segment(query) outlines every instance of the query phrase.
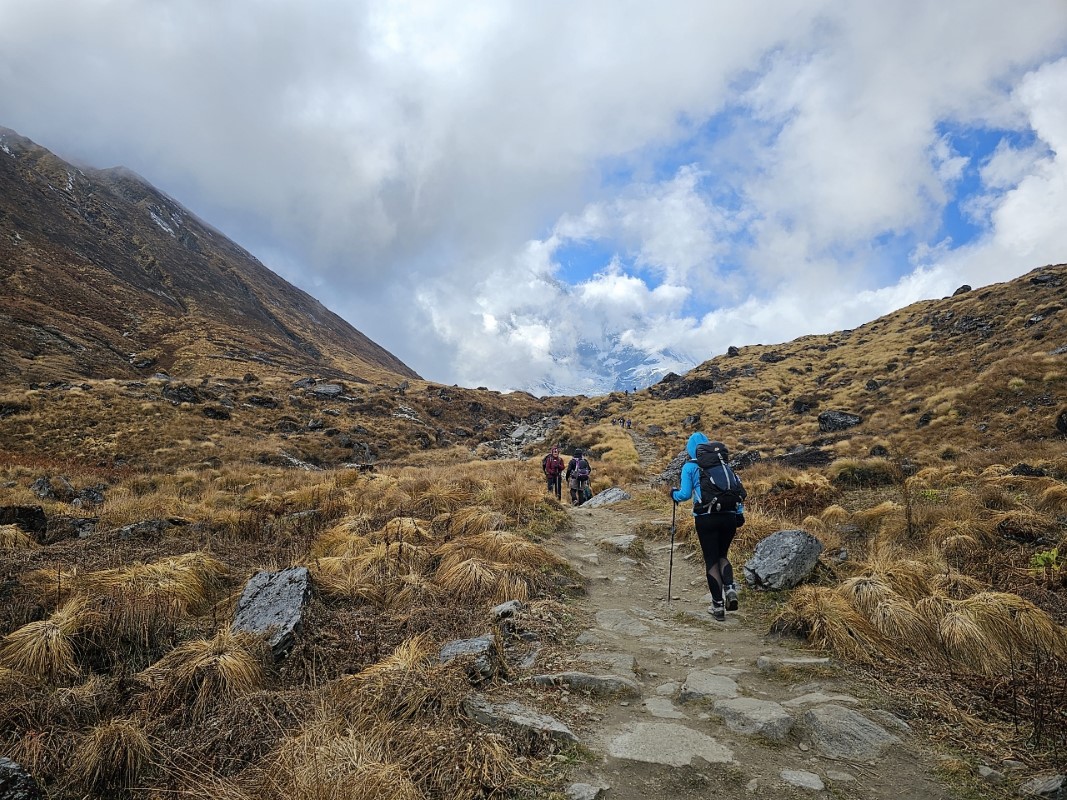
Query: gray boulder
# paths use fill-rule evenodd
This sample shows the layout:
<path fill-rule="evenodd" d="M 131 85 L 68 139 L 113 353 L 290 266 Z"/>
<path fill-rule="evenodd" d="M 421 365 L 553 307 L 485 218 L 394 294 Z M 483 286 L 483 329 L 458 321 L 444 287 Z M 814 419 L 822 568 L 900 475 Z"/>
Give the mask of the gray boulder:
<path fill-rule="evenodd" d="M 813 570 L 823 549 L 822 544 L 813 535 L 801 530 L 783 530 L 763 539 L 756 547 L 753 556 L 744 566 L 745 581 L 753 588 L 775 590 L 792 588 L 806 580 Z"/>
<path fill-rule="evenodd" d="M 235 631 L 241 631 L 268 636 L 267 640 L 275 659 L 283 657 L 294 644 L 296 635 L 302 627 L 302 616 L 304 608 L 311 597 L 311 581 L 309 572 L 306 567 L 292 567 L 276 572 L 260 571 L 248 581 L 240 598 L 231 628 Z"/>
<path fill-rule="evenodd" d="M 44 797 L 35 778 L 26 771 L 20 764 L 5 757 L 0 757 L 0 800 L 39 800 Z"/>
<path fill-rule="evenodd" d="M 844 430 L 858 425 L 862 423 L 863 419 L 858 415 L 847 412 L 831 410 L 820 413 L 818 417 L 819 429 L 823 432 L 834 432 Z"/>
<path fill-rule="evenodd" d="M 490 635 L 485 635 L 464 640 L 454 640 L 445 644 L 440 651 L 439 660 L 443 665 L 457 659 L 466 659 L 470 662 L 468 673 L 472 682 L 479 683 L 492 677 L 496 672 L 499 659 L 499 652 L 494 637 Z"/>
<path fill-rule="evenodd" d="M 612 487 L 598 493 L 582 505 L 587 508 L 605 506 L 631 499 L 631 495 L 626 492 L 622 489 L 617 487 Z"/>

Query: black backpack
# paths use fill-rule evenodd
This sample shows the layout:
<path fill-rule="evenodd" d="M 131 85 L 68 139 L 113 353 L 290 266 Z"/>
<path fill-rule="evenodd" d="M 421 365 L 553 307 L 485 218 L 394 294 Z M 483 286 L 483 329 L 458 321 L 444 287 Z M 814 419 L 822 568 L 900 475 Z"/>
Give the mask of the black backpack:
<path fill-rule="evenodd" d="M 701 503 L 694 508 L 697 513 L 737 512 L 739 506 L 748 495 L 740 479 L 727 463 L 728 453 L 725 445 L 719 442 L 708 442 L 697 446 L 695 463 L 699 466 L 699 480 Z"/>

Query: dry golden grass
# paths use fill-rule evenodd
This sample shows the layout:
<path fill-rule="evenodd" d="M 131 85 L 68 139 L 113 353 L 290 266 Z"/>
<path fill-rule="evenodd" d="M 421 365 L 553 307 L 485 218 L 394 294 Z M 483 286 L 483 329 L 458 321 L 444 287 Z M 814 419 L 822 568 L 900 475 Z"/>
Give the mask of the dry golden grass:
<path fill-rule="evenodd" d="M 156 754 L 152 741 L 138 722 L 132 719 L 115 719 L 93 727 L 82 739 L 75 752 L 71 768 L 72 778 L 79 784 L 94 793 L 116 792 L 137 785 L 142 771 L 154 761 Z"/>
<path fill-rule="evenodd" d="M 490 561 L 473 556 L 459 560 L 460 555 L 452 559 L 443 561 L 434 576 L 434 580 L 444 593 L 464 603 L 473 604 L 484 602 L 499 603 L 514 599 L 526 602 L 530 595 L 530 583 L 526 574 L 508 564 Z"/>
<path fill-rule="evenodd" d="M 101 623 L 100 616 L 90 609 L 83 598 L 71 598 L 46 619 L 28 623 L 7 635 L 0 646 L 0 665 L 24 674 L 33 679 L 53 683 L 76 677 L 80 671 L 77 661 L 79 646 L 87 635 L 91 635 Z"/>
<path fill-rule="evenodd" d="M 212 639 L 187 641 L 177 646 L 156 663 L 139 674 L 139 678 L 154 689 L 153 696 L 162 708 L 184 707 L 193 718 L 202 717 L 209 708 L 236 701 L 242 696 L 262 688 L 265 677 L 264 668 L 265 646 L 262 640 L 247 633 L 235 633 L 223 628 Z"/>
<path fill-rule="evenodd" d="M 455 535 L 469 535 L 504 529 L 507 524 L 507 518 L 499 512 L 485 506 L 465 506 L 446 516 L 443 520 L 450 532 Z"/>
<path fill-rule="evenodd" d="M 446 700 L 455 689 L 455 684 L 445 678 L 453 669 L 438 662 L 437 647 L 427 635 L 419 635 L 401 643 L 390 655 L 357 674 L 343 678 L 329 689 L 329 695 L 336 708 L 350 720 L 370 720 L 377 724 L 386 721 L 394 722 L 436 718 L 443 710 Z"/>
<path fill-rule="evenodd" d="M 882 638 L 866 617 L 859 613 L 842 594 L 828 588 L 811 586 L 802 586 L 793 591 L 789 599 L 777 614 L 772 623 L 774 628 L 801 633 L 815 647 L 827 650 L 862 663 L 869 663 L 884 653 Z"/>
<path fill-rule="evenodd" d="M 394 739 L 402 740 L 403 732 L 395 729 L 354 730 L 340 726 L 332 719 L 325 717 L 307 724 L 300 733 L 283 741 L 265 776 L 270 790 L 266 797 L 299 800 L 379 800 L 386 797 L 401 800 L 421 800 L 426 796 L 409 778 L 410 770 L 402 763 L 393 760 L 389 751 L 395 748 Z"/>
<path fill-rule="evenodd" d="M 26 534 L 16 525 L 0 525 L 0 550 L 38 549 L 39 545 L 32 537 Z"/>

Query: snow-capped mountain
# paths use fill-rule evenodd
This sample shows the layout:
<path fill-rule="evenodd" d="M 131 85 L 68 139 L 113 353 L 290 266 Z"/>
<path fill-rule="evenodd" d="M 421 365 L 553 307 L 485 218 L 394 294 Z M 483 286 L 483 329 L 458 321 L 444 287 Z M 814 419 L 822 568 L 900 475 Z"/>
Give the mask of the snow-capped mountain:
<path fill-rule="evenodd" d="M 647 352 L 621 342 L 619 335 L 611 335 L 604 347 L 587 341 L 580 341 L 574 350 L 563 356 L 556 357 L 556 362 L 561 368 L 553 375 L 544 375 L 519 388 L 536 395 L 570 395 L 581 394 L 592 396 L 607 394 L 614 391 L 633 391 L 645 388 L 657 382 L 669 372 L 684 373 L 699 363 L 693 359 L 672 351 Z"/>

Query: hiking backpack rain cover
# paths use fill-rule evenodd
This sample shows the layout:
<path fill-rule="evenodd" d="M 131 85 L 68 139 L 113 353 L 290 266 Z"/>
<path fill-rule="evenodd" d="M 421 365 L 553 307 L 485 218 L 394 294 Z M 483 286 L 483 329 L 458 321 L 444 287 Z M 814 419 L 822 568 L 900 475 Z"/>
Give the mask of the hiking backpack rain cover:
<path fill-rule="evenodd" d="M 696 449 L 696 460 L 700 475 L 699 480 L 701 504 L 695 508 L 700 513 L 737 513 L 738 506 L 748 496 L 741 481 L 726 462 L 725 457 L 727 453 L 725 446 L 712 442 L 698 445 Z"/>

